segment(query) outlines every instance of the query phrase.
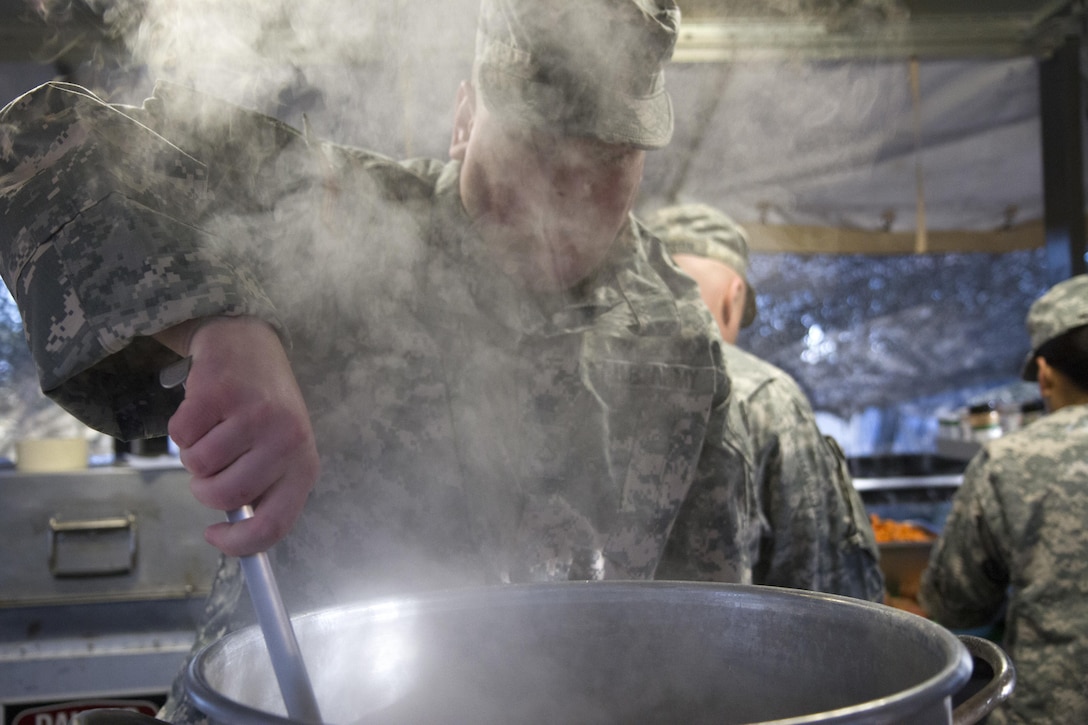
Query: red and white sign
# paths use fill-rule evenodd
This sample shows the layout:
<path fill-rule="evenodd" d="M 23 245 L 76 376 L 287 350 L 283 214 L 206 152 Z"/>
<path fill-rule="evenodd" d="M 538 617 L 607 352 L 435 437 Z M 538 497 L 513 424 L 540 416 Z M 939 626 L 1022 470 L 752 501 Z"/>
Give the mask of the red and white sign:
<path fill-rule="evenodd" d="M 12 725 L 69 725 L 73 718 L 80 713 L 90 710 L 107 708 L 112 709 L 123 709 L 154 717 L 159 708 L 153 703 L 142 700 L 95 700 L 60 703 L 28 709 L 18 713 L 13 720 Z"/>

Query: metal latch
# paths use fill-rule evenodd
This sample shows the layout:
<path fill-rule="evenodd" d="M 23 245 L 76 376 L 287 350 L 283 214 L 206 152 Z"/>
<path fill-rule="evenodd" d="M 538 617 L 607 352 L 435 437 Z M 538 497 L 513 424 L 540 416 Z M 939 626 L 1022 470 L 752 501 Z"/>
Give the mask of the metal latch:
<path fill-rule="evenodd" d="M 57 578 L 107 576 L 121 575 L 131 573 L 135 566 L 137 546 L 136 537 L 136 516 L 126 511 L 123 515 L 93 519 L 64 521 L 57 515 L 49 519 L 49 568 L 52 575 Z"/>

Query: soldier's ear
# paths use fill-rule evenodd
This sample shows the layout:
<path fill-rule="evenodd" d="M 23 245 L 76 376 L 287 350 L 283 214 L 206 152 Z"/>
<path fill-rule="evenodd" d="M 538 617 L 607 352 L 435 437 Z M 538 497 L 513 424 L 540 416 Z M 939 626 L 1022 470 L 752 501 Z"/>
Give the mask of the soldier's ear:
<path fill-rule="evenodd" d="M 740 320 L 743 315 L 746 298 L 745 284 L 742 278 L 738 275 L 733 275 L 728 284 L 726 292 L 724 296 L 722 313 L 724 318 L 727 323 Z M 736 326 L 739 328 L 739 321 Z"/>
<path fill-rule="evenodd" d="M 476 97 L 474 87 L 468 81 L 462 81 L 458 88 L 455 109 L 455 113 L 449 155 L 452 160 L 464 160 L 468 143 L 471 136 L 476 114 Z"/>
<path fill-rule="evenodd" d="M 1052 412 L 1060 406 L 1061 382 L 1054 368 L 1048 364 L 1044 357 L 1036 357 L 1038 369 L 1037 379 L 1041 396 L 1045 402 L 1048 410 Z"/>

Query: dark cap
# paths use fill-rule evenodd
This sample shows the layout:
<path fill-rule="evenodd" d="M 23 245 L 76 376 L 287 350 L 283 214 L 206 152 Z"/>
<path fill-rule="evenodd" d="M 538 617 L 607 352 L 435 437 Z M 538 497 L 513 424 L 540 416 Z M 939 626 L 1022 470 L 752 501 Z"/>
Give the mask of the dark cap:
<path fill-rule="evenodd" d="M 661 148 L 669 142 L 673 129 L 673 109 L 665 89 L 663 67 L 671 57 L 679 29 L 680 11 L 672 0 L 482 0 L 478 26 L 473 80 L 489 109 L 501 115 L 517 118 L 537 127 L 552 128 L 566 135 L 595 138 L 608 143 L 630 145 L 642 148 Z"/>
<path fill-rule="evenodd" d="M 660 238 L 671 255 L 687 254 L 706 258 L 720 262 L 728 266 L 744 279 L 746 287 L 746 300 L 741 322 L 742 327 L 750 326 L 757 312 L 755 292 L 747 277 L 749 258 L 747 236 L 744 230 L 727 215 L 708 205 L 693 203 L 662 208 L 645 220 L 650 231 Z"/>
<path fill-rule="evenodd" d="M 1036 360 L 1039 349 L 1048 342 L 1074 329 L 1088 324 L 1088 275 L 1078 275 L 1055 285 L 1033 303 L 1030 307 L 1026 322 L 1032 350 L 1025 361 L 1021 377 L 1026 380 L 1038 380 L 1038 367 Z"/>

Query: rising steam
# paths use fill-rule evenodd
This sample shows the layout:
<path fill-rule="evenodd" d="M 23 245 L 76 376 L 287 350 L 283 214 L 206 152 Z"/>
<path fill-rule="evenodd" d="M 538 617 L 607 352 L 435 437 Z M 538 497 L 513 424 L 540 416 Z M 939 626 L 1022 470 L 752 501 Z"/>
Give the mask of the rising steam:
<path fill-rule="evenodd" d="M 444 154 L 450 117 L 434 118 L 418 109 L 434 105 L 435 80 L 450 79 L 443 89 L 450 108 L 458 80 L 470 70 L 477 0 L 297 0 L 237 0 L 34 0 L 34 7 L 56 34 L 46 51 L 59 53 L 75 43 L 97 46 L 96 56 L 108 56 L 108 66 L 139 70 L 148 80 L 166 80 L 281 117 L 299 127 L 305 112 L 321 137 L 372 148 L 396 156 Z M 76 81 L 100 91 L 98 78 L 75 77 Z"/>

